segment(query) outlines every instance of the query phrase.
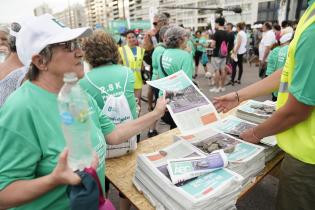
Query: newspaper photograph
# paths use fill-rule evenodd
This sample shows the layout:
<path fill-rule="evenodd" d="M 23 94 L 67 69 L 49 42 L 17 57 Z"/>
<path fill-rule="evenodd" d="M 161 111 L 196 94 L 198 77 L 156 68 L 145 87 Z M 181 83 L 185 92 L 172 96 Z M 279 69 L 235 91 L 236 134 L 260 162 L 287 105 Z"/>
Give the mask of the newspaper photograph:
<path fill-rule="evenodd" d="M 163 91 L 166 97 L 170 99 L 170 101 L 167 107 L 174 121 L 178 127 L 181 132 L 186 132 L 200 127 L 205 126 L 220 119 L 220 118 L 214 106 L 208 99 L 193 83 L 182 70 L 167 77 L 157 80 L 146 82 L 150 85 Z"/>
<path fill-rule="evenodd" d="M 240 134 L 246 130 L 257 126 L 258 125 L 241 119 L 237 117 L 231 115 L 225 118 L 220 121 L 211 124 L 212 127 L 221 131 L 225 133 L 233 136 L 239 138 Z M 277 144 L 276 141 L 276 137 L 274 136 L 270 136 L 262 139 L 260 142 L 269 146 L 274 146 Z"/>
<path fill-rule="evenodd" d="M 168 170 L 173 184 L 179 184 L 191 179 L 199 176 L 225 167 L 228 165 L 228 161 L 226 155 L 223 151 L 224 150 L 218 150 L 210 154 L 205 157 L 180 158 L 178 159 L 170 159 L 166 162 L 168 162 L 167 168 Z"/>
<path fill-rule="evenodd" d="M 260 146 L 249 143 L 242 140 L 238 139 L 214 129 L 210 127 L 198 131 L 187 134 L 184 134 L 175 136 L 175 140 L 185 140 L 189 142 L 198 148 L 207 155 L 214 151 L 222 149 L 226 154 L 229 162 L 245 162 L 251 159 L 264 150 L 264 148 Z"/>

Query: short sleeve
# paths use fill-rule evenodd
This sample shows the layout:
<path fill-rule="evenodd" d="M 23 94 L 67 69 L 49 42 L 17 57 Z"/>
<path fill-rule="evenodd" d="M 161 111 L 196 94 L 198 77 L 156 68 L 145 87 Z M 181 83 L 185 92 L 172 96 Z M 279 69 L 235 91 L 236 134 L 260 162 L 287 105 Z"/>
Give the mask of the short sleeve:
<path fill-rule="evenodd" d="M 315 39 L 315 32 L 314 34 L 315 27 L 315 23 L 303 32 L 298 43 L 295 55 L 295 66 L 290 87 L 289 88 L 289 92 L 299 101 L 305 104 L 313 106 L 315 105 L 315 54 L 310 52 L 313 52 L 315 45 L 314 41 Z"/>
<path fill-rule="evenodd" d="M 93 111 L 96 115 L 97 120 L 98 119 L 100 127 L 102 131 L 102 132 L 105 136 L 112 132 L 115 128 L 115 126 L 113 122 L 104 114 L 102 112 L 98 106 L 95 100 L 91 97 L 90 98 L 90 105 L 93 110 Z M 94 116 L 92 116 L 93 120 L 95 119 Z"/>
<path fill-rule="evenodd" d="M 13 111 L 7 109 L 3 109 L 0 113 L 1 118 L 0 121 L 0 134 L 1 138 L 0 143 L 0 191 L 13 182 L 19 180 L 30 180 L 35 178 L 35 173 L 37 164 L 40 159 L 42 154 L 39 146 L 34 138 L 33 139 L 29 136 L 26 138 L 16 130 L 12 124 L 12 119 L 11 121 L 13 114 L 18 115 L 20 114 L 18 112 L 12 113 Z M 24 123 L 24 119 L 19 118 L 23 124 Z"/>
<path fill-rule="evenodd" d="M 192 76 L 194 67 L 192 56 L 187 52 L 185 52 L 185 56 L 183 56 L 183 60 L 182 67 L 183 70 L 190 79 L 192 80 Z"/>
<path fill-rule="evenodd" d="M 275 35 L 271 33 L 274 33 L 272 32 L 268 32 L 266 36 L 267 36 L 264 44 L 266 47 L 270 47 L 271 46 L 276 42 Z"/>

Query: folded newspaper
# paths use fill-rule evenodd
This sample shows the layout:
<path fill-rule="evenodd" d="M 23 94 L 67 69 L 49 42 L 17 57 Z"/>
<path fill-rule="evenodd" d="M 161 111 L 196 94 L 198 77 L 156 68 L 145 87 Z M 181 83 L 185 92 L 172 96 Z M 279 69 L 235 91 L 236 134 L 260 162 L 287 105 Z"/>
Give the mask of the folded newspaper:
<path fill-rule="evenodd" d="M 206 127 L 197 131 L 186 134 L 177 135 L 174 138 L 175 141 L 184 140 L 192 144 L 201 150 L 203 153 L 208 154 L 212 153 L 214 151 L 221 150 L 225 151 L 228 161 L 229 162 L 227 168 L 237 173 L 238 173 L 244 177 L 244 182 L 257 175 L 263 169 L 265 165 L 264 154 L 264 148 L 258 145 L 256 145 L 246 142 L 224 133 L 211 127 Z"/>
<path fill-rule="evenodd" d="M 148 84 L 163 91 L 170 100 L 170 101 L 167 107 L 174 121 L 182 133 L 187 132 L 200 127 L 205 126 L 220 119 L 220 117 L 212 103 L 209 100 L 194 84 L 182 70 L 167 77 L 157 80 L 151 81 L 147 81 Z"/>
<path fill-rule="evenodd" d="M 239 138 L 240 134 L 246 130 L 257 126 L 257 124 L 252 123 L 234 116 L 230 115 L 222 120 L 211 124 L 211 126 L 225 133 L 236 137 Z M 262 139 L 260 142 L 269 146 L 274 146 L 277 144 L 275 136 L 270 136 Z"/>
<path fill-rule="evenodd" d="M 276 103 L 268 100 L 263 102 L 252 100 L 248 100 L 247 102 L 237 107 L 236 112 L 236 116 L 242 119 L 253 122 L 258 124 L 263 122 L 271 116 L 275 111 L 276 109 Z"/>
<path fill-rule="evenodd" d="M 166 162 L 168 163 L 167 168 L 171 178 L 173 184 L 178 184 L 199 176 L 216 170 L 221 169 L 227 166 L 228 162 L 227 158 L 223 150 L 218 150 L 213 152 L 205 157 L 195 157 L 175 159 L 170 159 Z"/>
<path fill-rule="evenodd" d="M 243 180 L 243 177 L 225 168 L 214 171 L 200 176 L 192 180 L 186 182 L 179 186 L 174 185 L 171 180 L 167 167 L 167 160 L 191 157 L 198 157 L 205 158 L 206 155 L 187 141 L 179 141 L 159 151 L 152 153 L 139 155 L 137 159 L 137 165 L 135 175 L 133 181 L 138 190 L 144 193 L 151 203 L 158 209 L 170 209 L 174 210 L 183 209 L 188 210 L 193 209 L 197 210 L 206 209 L 228 209 L 235 208 L 235 204 L 241 189 L 241 184 Z"/>

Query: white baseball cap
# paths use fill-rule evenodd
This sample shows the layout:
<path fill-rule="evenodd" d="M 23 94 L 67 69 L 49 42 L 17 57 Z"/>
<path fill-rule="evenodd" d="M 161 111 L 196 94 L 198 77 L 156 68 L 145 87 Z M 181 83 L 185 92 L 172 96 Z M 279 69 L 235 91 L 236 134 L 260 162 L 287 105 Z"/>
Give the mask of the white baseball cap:
<path fill-rule="evenodd" d="M 84 37 L 90 35 L 93 30 L 87 27 L 81 28 L 71 29 L 65 26 L 54 18 L 51 14 L 45 14 L 40 16 L 30 18 L 28 21 L 23 24 L 21 29 L 18 33 L 16 37 L 16 45 L 18 56 L 23 64 L 26 66 L 29 66 L 31 62 L 33 56 L 41 52 L 47 45 L 63 42 L 72 40 L 78 38 Z"/>
<path fill-rule="evenodd" d="M 283 35 L 282 35 L 280 39 L 280 43 L 282 44 L 287 42 L 291 40 L 293 36 L 293 33 L 287 33 Z"/>

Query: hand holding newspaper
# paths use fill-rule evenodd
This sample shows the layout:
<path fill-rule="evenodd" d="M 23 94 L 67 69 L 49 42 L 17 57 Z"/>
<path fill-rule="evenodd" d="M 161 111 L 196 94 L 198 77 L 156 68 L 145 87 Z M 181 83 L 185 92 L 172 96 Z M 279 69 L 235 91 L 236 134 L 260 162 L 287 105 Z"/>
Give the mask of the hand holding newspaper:
<path fill-rule="evenodd" d="M 171 178 L 172 183 L 174 184 L 178 184 L 199 176 L 203 175 L 222 168 L 226 167 L 228 164 L 227 156 L 225 154 L 223 150 L 217 150 L 210 154 L 205 157 L 194 157 L 175 159 L 171 159 L 167 160 L 168 163 L 167 168 Z"/>

